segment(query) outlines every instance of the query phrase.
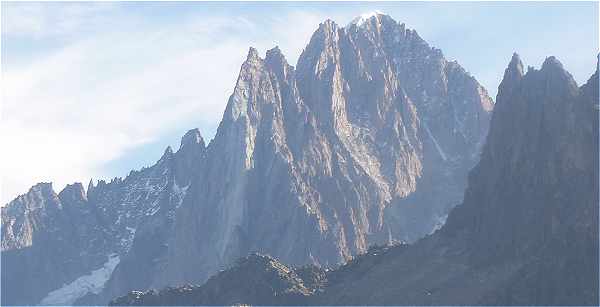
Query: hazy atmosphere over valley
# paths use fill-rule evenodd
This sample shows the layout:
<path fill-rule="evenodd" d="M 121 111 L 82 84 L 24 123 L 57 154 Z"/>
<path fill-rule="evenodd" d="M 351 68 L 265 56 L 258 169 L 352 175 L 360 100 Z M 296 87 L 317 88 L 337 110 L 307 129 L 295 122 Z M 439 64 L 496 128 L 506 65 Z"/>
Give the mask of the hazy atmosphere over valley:
<path fill-rule="evenodd" d="M 2 2 L 0 139 L 5 149 L 0 164 L 2 305 L 513 305 L 599 305 L 598 59 L 598 2 L 84 2 Z"/>

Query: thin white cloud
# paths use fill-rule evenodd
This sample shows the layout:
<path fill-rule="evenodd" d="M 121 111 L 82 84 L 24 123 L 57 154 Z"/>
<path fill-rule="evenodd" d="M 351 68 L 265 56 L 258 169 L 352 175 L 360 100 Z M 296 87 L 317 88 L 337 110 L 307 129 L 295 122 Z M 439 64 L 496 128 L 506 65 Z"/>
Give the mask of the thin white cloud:
<path fill-rule="evenodd" d="M 141 146 L 159 140 L 167 134 L 195 127 L 217 127 L 249 46 L 254 46 L 263 54 L 269 48 L 278 45 L 293 66 L 319 23 L 329 17 L 343 26 L 357 15 L 380 7 L 368 4 L 335 10 L 322 6 L 313 10 L 308 6 L 298 9 L 292 8 L 274 13 L 248 14 L 254 18 L 223 14 L 182 14 L 182 18 L 165 21 L 124 9 L 117 3 L 4 3 L 2 7 L 2 100 L 0 106 L 0 205 L 4 204 L 37 182 L 52 181 L 58 191 L 67 183 L 127 174 L 127 169 L 114 174 L 106 169 L 107 163 L 120 159 Z M 450 12 L 436 4 L 388 5 L 390 10 L 381 9 L 411 28 L 415 28 L 433 45 L 447 51 L 493 91 L 513 50 L 491 52 L 502 46 L 482 52 L 480 46 L 491 44 L 485 33 L 493 33 L 499 23 L 482 23 L 478 29 L 472 29 L 471 15 L 484 16 L 486 14 L 464 14 L 471 4 L 461 4 L 461 8 Z M 587 74 L 584 48 L 569 59 L 573 46 L 562 42 L 569 37 L 572 41 L 585 40 L 586 32 L 573 39 L 573 35 L 553 30 L 551 34 L 560 38 L 553 44 L 541 47 L 536 44 L 520 45 L 525 60 L 536 63 L 534 55 L 543 56 L 552 51 L 570 68 L 578 68 Z M 27 52 L 21 53 L 5 44 L 27 40 Z M 457 38 L 453 33 L 466 33 L 477 32 L 476 39 Z M 539 33 L 522 33 L 524 43 Z M 507 35 L 514 39 L 515 35 L 505 34 L 496 44 L 504 46 Z M 437 14 L 435 21 L 425 17 L 427 12 Z M 209 139 L 214 131 L 201 130 Z M 573 32 L 574 25 L 565 30 Z"/>
<path fill-rule="evenodd" d="M 273 29 L 285 29 L 288 23 L 295 24 L 293 37 L 283 31 L 276 33 L 265 33 L 252 21 L 246 19 L 213 17 L 191 18 L 167 25 L 153 25 L 131 20 L 112 19 L 110 25 L 92 35 L 76 35 L 77 25 L 86 21 L 61 22 L 55 15 L 50 22 L 43 8 L 34 6 L 10 12 L 9 30 L 3 29 L 3 33 L 10 36 L 55 37 L 68 36 L 69 40 L 63 47 L 35 57 L 21 65 L 12 65 L 2 70 L 2 109 L 0 125 L 0 137 L 4 148 L 0 162 L 0 171 L 2 175 L 0 201 L 4 204 L 37 182 L 51 180 L 58 191 L 67 183 L 121 174 L 107 174 L 102 166 L 141 145 L 155 140 L 175 127 L 192 128 L 201 124 L 213 125 L 219 121 L 249 46 L 255 46 L 263 52 L 277 43 L 282 49 L 296 51 L 289 60 L 294 64 L 304 43 L 308 40 L 319 18 L 304 13 L 266 20 Z M 71 15 L 83 16 L 97 14 L 92 10 L 80 9 Z M 60 31 L 43 32 L 55 23 L 63 24 Z M 22 14 L 36 17 L 28 21 L 14 22 Z"/>
<path fill-rule="evenodd" d="M 85 30 L 100 23 L 104 17 L 104 13 L 114 11 L 115 7 L 114 3 L 105 2 L 99 3 L 69 3 L 68 5 L 57 3 L 27 2 L 29 3 L 23 3 L 3 5 L 2 35 L 41 38 L 60 35 L 70 35 L 75 32 Z"/>

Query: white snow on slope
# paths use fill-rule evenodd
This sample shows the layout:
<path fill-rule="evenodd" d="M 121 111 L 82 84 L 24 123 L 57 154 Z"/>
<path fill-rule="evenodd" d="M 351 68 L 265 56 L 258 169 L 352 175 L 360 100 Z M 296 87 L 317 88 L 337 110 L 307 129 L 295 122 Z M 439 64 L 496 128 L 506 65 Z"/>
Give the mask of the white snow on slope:
<path fill-rule="evenodd" d="M 78 299 L 90 292 L 96 294 L 98 294 L 102 289 L 120 260 L 119 256 L 116 254 L 110 254 L 107 262 L 100 268 L 91 272 L 90 274 L 82 276 L 58 289 L 51 292 L 40 302 L 40 305 L 71 305 Z"/>
<path fill-rule="evenodd" d="M 177 208 L 181 205 L 186 194 L 188 187 L 189 189 L 190 184 L 184 187 L 178 187 L 180 186 L 176 183 L 174 183 L 173 188 L 173 195 L 177 197 L 178 199 L 178 201 L 176 207 Z"/>
<path fill-rule="evenodd" d="M 353 19 L 349 25 L 355 24 L 360 27 L 362 25 L 368 20 L 373 17 L 375 17 L 378 15 L 384 15 L 381 11 L 375 10 L 375 11 L 363 14 L 362 14 L 354 19 Z"/>
<path fill-rule="evenodd" d="M 427 123 L 424 122 L 424 127 L 428 134 L 428 135 L 432 140 L 438 152 L 444 161 L 447 161 L 447 157 L 446 155 L 439 144 L 435 138 L 432 134 L 427 124 Z"/>
<path fill-rule="evenodd" d="M 444 214 L 446 215 L 438 216 L 434 226 L 432 230 L 429 234 L 431 235 L 432 234 L 438 230 L 442 228 L 446 221 L 448 216 L 448 214 Z"/>

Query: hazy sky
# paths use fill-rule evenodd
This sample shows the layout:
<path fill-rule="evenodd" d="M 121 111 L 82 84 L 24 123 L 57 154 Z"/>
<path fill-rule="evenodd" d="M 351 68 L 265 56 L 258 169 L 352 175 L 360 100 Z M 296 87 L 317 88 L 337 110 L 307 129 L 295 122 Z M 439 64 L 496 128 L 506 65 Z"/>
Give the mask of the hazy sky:
<path fill-rule="evenodd" d="M 277 44 L 293 65 L 319 23 L 328 18 L 344 26 L 358 15 L 378 9 L 415 30 L 432 45 L 441 49 L 449 60 L 456 60 L 481 82 L 494 98 L 503 71 L 514 51 L 518 52 L 527 65 L 539 67 L 546 56 L 555 54 L 581 85 L 594 72 L 598 50 L 598 4 L 594 2 L 580 3 L 518 3 L 514 2 L 494 3 L 418 3 L 163 3 L 1 3 L 2 44 L 1 49 L 2 95 L 0 119 L 0 203 L 4 204 L 37 182 L 51 180 L 57 193 L 66 183 L 126 175 L 129 170 L 150 165 L 159 158 L 167 145 L 178 148 L 180 136 L 190 128 L 199 127 L 206 140 L 213 137 L 249 46 L 255 46 L 261 54 Z"/>

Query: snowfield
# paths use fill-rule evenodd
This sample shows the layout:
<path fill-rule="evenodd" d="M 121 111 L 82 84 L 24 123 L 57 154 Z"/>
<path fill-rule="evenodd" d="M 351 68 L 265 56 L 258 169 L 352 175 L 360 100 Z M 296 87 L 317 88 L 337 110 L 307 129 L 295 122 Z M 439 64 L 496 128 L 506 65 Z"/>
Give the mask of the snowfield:
<path fill-rule="evenodd" d="M 120 260 L 119 256 L 116 254 L 110 254 L 107 262 L 100 268 L 91 272 L 90 274 L 82 276 L 58 289 L 51 292 L 40 302 L 40 305 L 71 305 L 78 299 L 91 292 L 91 293 L 98 294 L 103 288 Z"/>

